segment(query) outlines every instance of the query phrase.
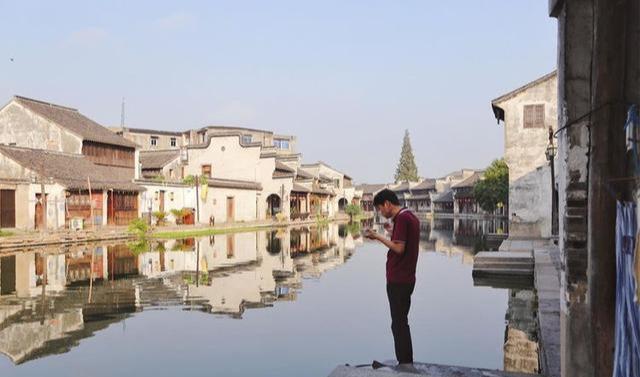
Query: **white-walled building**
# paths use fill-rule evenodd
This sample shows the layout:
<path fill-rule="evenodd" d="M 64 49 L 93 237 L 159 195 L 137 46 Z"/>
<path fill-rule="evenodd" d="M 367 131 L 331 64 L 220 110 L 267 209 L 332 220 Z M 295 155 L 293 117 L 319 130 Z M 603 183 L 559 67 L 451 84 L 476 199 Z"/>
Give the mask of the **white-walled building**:
<path fill-rule="evenodd" d="M 509 170 L 509 237 L 524 238 L 550 237 L 552 233 L 552 181 L 550 164 L 545 153 L 549 144 L 549 133 L 557 130 L 557 74 L 555 71 L 491 101 L 492 109 L 498 122 L 503 121 L 505 142 L 504 157 Z"/>

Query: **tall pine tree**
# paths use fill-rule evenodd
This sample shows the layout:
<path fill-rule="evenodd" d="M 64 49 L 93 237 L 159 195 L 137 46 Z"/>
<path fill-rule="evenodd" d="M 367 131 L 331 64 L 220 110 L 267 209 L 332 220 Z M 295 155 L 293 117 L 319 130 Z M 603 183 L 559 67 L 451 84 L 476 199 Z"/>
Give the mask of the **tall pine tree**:
<path fill-rule="evenodd" d="M 403 142 L 400 159 L 395 175 L 395 182 L 410 181 L 418 181 L 418 171 L 413 154 L 408 130 L 405 130 Z"/>

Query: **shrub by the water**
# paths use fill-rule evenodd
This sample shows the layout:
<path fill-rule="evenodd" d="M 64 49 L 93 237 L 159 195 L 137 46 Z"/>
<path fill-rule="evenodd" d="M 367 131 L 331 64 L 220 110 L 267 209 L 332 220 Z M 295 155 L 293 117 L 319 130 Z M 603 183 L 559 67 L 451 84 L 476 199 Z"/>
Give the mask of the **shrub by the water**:
<path fill-rule="evenodd" d="M 128 232 L 139 236 L 142 237 L 149 231 L 149 226 L 146 221 L 140 218 L 138 218 L 131 221 L 128 226 Z"/>

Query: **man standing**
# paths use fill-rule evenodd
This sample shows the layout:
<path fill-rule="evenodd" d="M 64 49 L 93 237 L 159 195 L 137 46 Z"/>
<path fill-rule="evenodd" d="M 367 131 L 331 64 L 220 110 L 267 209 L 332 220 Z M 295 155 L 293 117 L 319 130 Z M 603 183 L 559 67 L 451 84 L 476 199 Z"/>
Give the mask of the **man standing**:
<path fill-rule="evenodd" d="M 376 194 L 374 198 L 374 205 L 377 211 L 384 217 L 393 221 L 393 226 L 385 223 L 385 229 L 391 232 L 391 239 L 367 229 L 366 238 L 380 241 L 388 248 L 386 266 L 387 291 L 392 321 L 391 329 L 393 333 L 396 357 L 400 365 L 413 363 L 413 354 L 411 336 L 408 321 L 408 315 L 415 283 L 415 275 L 418 253 L 420 234 L 420 223 L 416 216 L 406 208 L 401 207 L 396 195 L 392 190 L 384 189 Z"/>

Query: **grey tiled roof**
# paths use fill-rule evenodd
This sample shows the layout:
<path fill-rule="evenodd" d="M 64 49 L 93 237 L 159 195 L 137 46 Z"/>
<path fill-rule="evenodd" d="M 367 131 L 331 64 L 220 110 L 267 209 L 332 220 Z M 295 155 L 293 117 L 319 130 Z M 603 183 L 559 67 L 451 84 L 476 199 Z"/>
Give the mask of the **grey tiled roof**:
<path fill-rule="evenodd" d="M 276 170 L 279 170 L 285 172 L 295 173 L 295 169 L 294 169 L 283 163 L 276 160 L 275 165 Z"/>
<path fill-rule="evenodd" d="M 361 184 L 356 186 L 356 189 L 364 191 L 363 192 L 363 194 L 372 194 L 377 192 L 387 187 L 387 185 L 385 184 Z"/>
<path fill-rule="evenodd" d="M 297 178 L 308 179 L 313 179 L 314 177 L 313 175 L 303 169 L 299 168 L 296 173 L 297 177 Z"/>
<path fill-rule="evenodd" d="M 292 192 L 297 192 L 306 193 L 311 192 L 311 190 L 299 184 L 294 183 L 293 185 Z"/>
<path fill-rule="evenodd" d="M 453 191 L 451 190 L 449 190 L 439 195 L 433 199 L 433 203 L 453 202 Z"/>
<path fill-rule="evenodd" d="M 207 180 L 210 187 L 229 188 L 241 189 L 250 190 L 258 190 L 258 191 L 262 190 L 262 186 L 259 182 L 239 180 L 224 179 L 218 178 L 211 178 Z"/>
<path fill-rule="evenodd" d="M 475 186 L 475 185 L 482 177 L 483 173 L 481 172 L 477 172 L 460 182 L 452 186 L 452 188 L 467 188 Z"/>
<path fill-rule="evenodd" d="M 29 169 L 45 179 L 49 178 L 69 189 L 88 189 L 87 178 L 90 179 L 92 189 L 113 189 L 127 191 L 140 191 L 141 187 L 133 183 L 134 169 L 128 168 L 103 166 L 95 164 L 82 155 L 62 153 L 35 149 L 0 145 L 0 152 L 23 167 Z"/>
<path fill-rule="evenodd" d="M 428 178 L 430 179 L 425 179 L 423 180 L 417 185 L 411 188 L 411 190 L 424 190 L 435 189 L 436 181 L 437 180 L 433 179 Z"/>
<path fill-rule="evenodd" d="M 140 151 L 140 162 L 142 166 L 142 169 L 161 169 L 179 156 L 180 152 L 179 150 L 164 150 L 160 151 Z"/>
<path fill-rule="evenodd" d="M 21 105 L 33 112 L 66 129 L 88 141 L 120 146 L 124 147 L 135 148 L 137 145 L 121 136 L 117 135 L 108 129 L 83 115 L 76 109 L 71 108 L 15 95 L 14 100 Z"/>

